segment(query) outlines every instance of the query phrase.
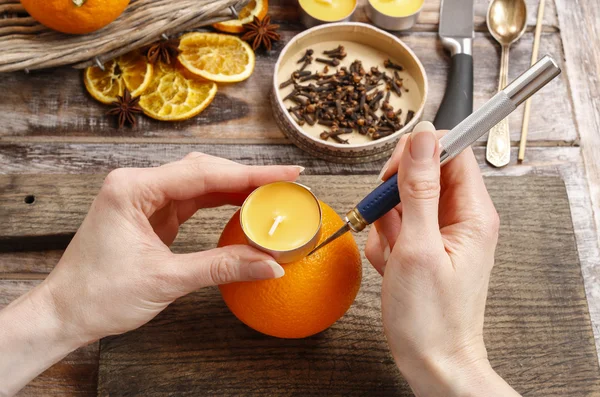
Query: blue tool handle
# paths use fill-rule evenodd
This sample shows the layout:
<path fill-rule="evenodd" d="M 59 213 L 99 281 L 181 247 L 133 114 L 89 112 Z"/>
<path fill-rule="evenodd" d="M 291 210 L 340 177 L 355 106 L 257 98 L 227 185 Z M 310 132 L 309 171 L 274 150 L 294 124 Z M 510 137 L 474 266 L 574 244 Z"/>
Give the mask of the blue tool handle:
<path fill-rule="evenodd" d="M 385 182 L 380 185 L 363 199 L 356 207 L 358 211 L 366 222 L 367 224 L 371 224 L 388 212 L 400 203 L 400 198 L 396 173 Z"/>

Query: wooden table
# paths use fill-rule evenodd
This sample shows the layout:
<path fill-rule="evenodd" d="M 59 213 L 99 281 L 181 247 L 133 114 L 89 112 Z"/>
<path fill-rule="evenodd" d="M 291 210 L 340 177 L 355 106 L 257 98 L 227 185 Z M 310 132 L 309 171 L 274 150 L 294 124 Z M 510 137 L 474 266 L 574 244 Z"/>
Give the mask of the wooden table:
<path fill-rule="evenodd" d="M 284 44 L 302 29 L 293 2 L 288 0 L 270 0 L 272 18 L 282 25 L 282 42 L 276 44 L 272 53 L 258 56 L 254 76 L 244 83 L 220 88 L 214 103 L 200 116 L 185 122 L 173 124 L 156 122 L 143 118 L 137 128 L 119 130 L 104 115 L 106 108 L 96 104 L 85 94 L 80 71 L 64 68 L 26 74 L 16 73 L 0 75 L 2 125 L 0 129 L 0 174 L 35 174 L 42 178 L 48 174 L 103 174 L 114 168 L 153 166 L 178 159 L 191 151 L 201 151 L 249 164 L 299 164 L 305 166 L 309 175 L 376 175 L 384 162 L 378 162 L 351 166 L 329 163 L 312 158 L 290 144 L 279 131 L 272 119 L 267 97 L 274 62 Z M 600 120 L 600 46 L 597 22 L 600 18 L 600 4 L 595 0 L 547 0 L 547 4 L 540 54 L 549 53 L 559 60 L 563 74 L 533 98 L 526 163 L 516 165 L 516 148 L 519 139 L 522 111 L 518 110 L 510 118 L 513 152 L 511 165 L 497 170 L 485 164 L 485 138 L 474 146 L 483 173 L 487 176 L 543 175 L 562 177 L 566 186 L 596 344 L 600 346 L 600 251 L 597 231 L 600 224 Z M 99 347 L 95 344 L 74 353 L 42 375 L 23 391 L 20 395 L 95 395 L 98 384 Z M 426 5 L 413 32 L 399 35 L 415 52 L 424 64 L 430 80 L 430 95 L 423 119 L 432 120 L 441 99 L 448 71 L 448 58 L 437 37 L 438 1 L 426 0 Z M 17 252 L 0 252 L 0 307 L 39 283 L 53 267 L 61 255 L 61 249 Z M 488 1 L 476 0 L 476 39 L 474 43 L 475 83 L 475 108 L 494 94 L 498 80 L 499 48 L 486 31 L 484 18 Z M 528 68 L 538 1 L 528 0 L 529 25 L 526 33 L 511 51 L 510 78 Z M 365 14 L 360 11 L 355 19 L 365 21 Z"/>

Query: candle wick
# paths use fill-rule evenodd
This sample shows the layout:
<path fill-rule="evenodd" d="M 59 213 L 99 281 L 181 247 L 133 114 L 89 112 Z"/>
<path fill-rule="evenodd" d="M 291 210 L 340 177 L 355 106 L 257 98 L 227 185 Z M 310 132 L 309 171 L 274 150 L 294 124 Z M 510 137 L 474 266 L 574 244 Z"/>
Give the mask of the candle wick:
<path fill-rule="evenodd" d="M 273 236 L 273 235 L 275 232 L 280 223 L 283 221 L 284 217 L 282 216 L 277 216 L 274 218 L 274 222 L 268 233 L 269 236 Z"/>

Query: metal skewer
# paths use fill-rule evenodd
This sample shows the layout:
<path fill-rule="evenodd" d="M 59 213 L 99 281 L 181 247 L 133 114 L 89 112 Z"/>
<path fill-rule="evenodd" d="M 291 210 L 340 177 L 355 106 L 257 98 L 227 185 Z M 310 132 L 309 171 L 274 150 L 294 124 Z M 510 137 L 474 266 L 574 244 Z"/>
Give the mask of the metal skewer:
<path fill-rule="evenodd" d="M 465 119 L 440 139 L 439 143 L 442 150 L 440 160 L 442 165 L 451 160 L 511 113 L 523 102 L 557 76 L 561 71 L 554 60 L 550 56 L 545 56 L 494 96 L 480 108 Z M 380 218 L 400 203 L 400 199 L 396 175 L 393 175 L 364 198 L 358 205 L 346 214 L 344 226 L 309 253 L 310 255 L 349 231 L 359 232 Z"/>

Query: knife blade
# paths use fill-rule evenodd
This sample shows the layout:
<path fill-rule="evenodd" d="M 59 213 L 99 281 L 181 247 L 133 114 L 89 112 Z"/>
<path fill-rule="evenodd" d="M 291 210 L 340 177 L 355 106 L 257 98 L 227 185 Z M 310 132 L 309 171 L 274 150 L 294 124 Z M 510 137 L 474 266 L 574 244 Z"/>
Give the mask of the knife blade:
<path fill-rule="evenodd" d="M 472 41 L 474 37 L 474 21 L 473 0 L 442 0 L 440 10 L 439 35 L 445 48 L 451 53 L 451 65 L 445 93 L 434 122 L 437 129 L 452 129 L 473 112 L 473 72 Z"/>

